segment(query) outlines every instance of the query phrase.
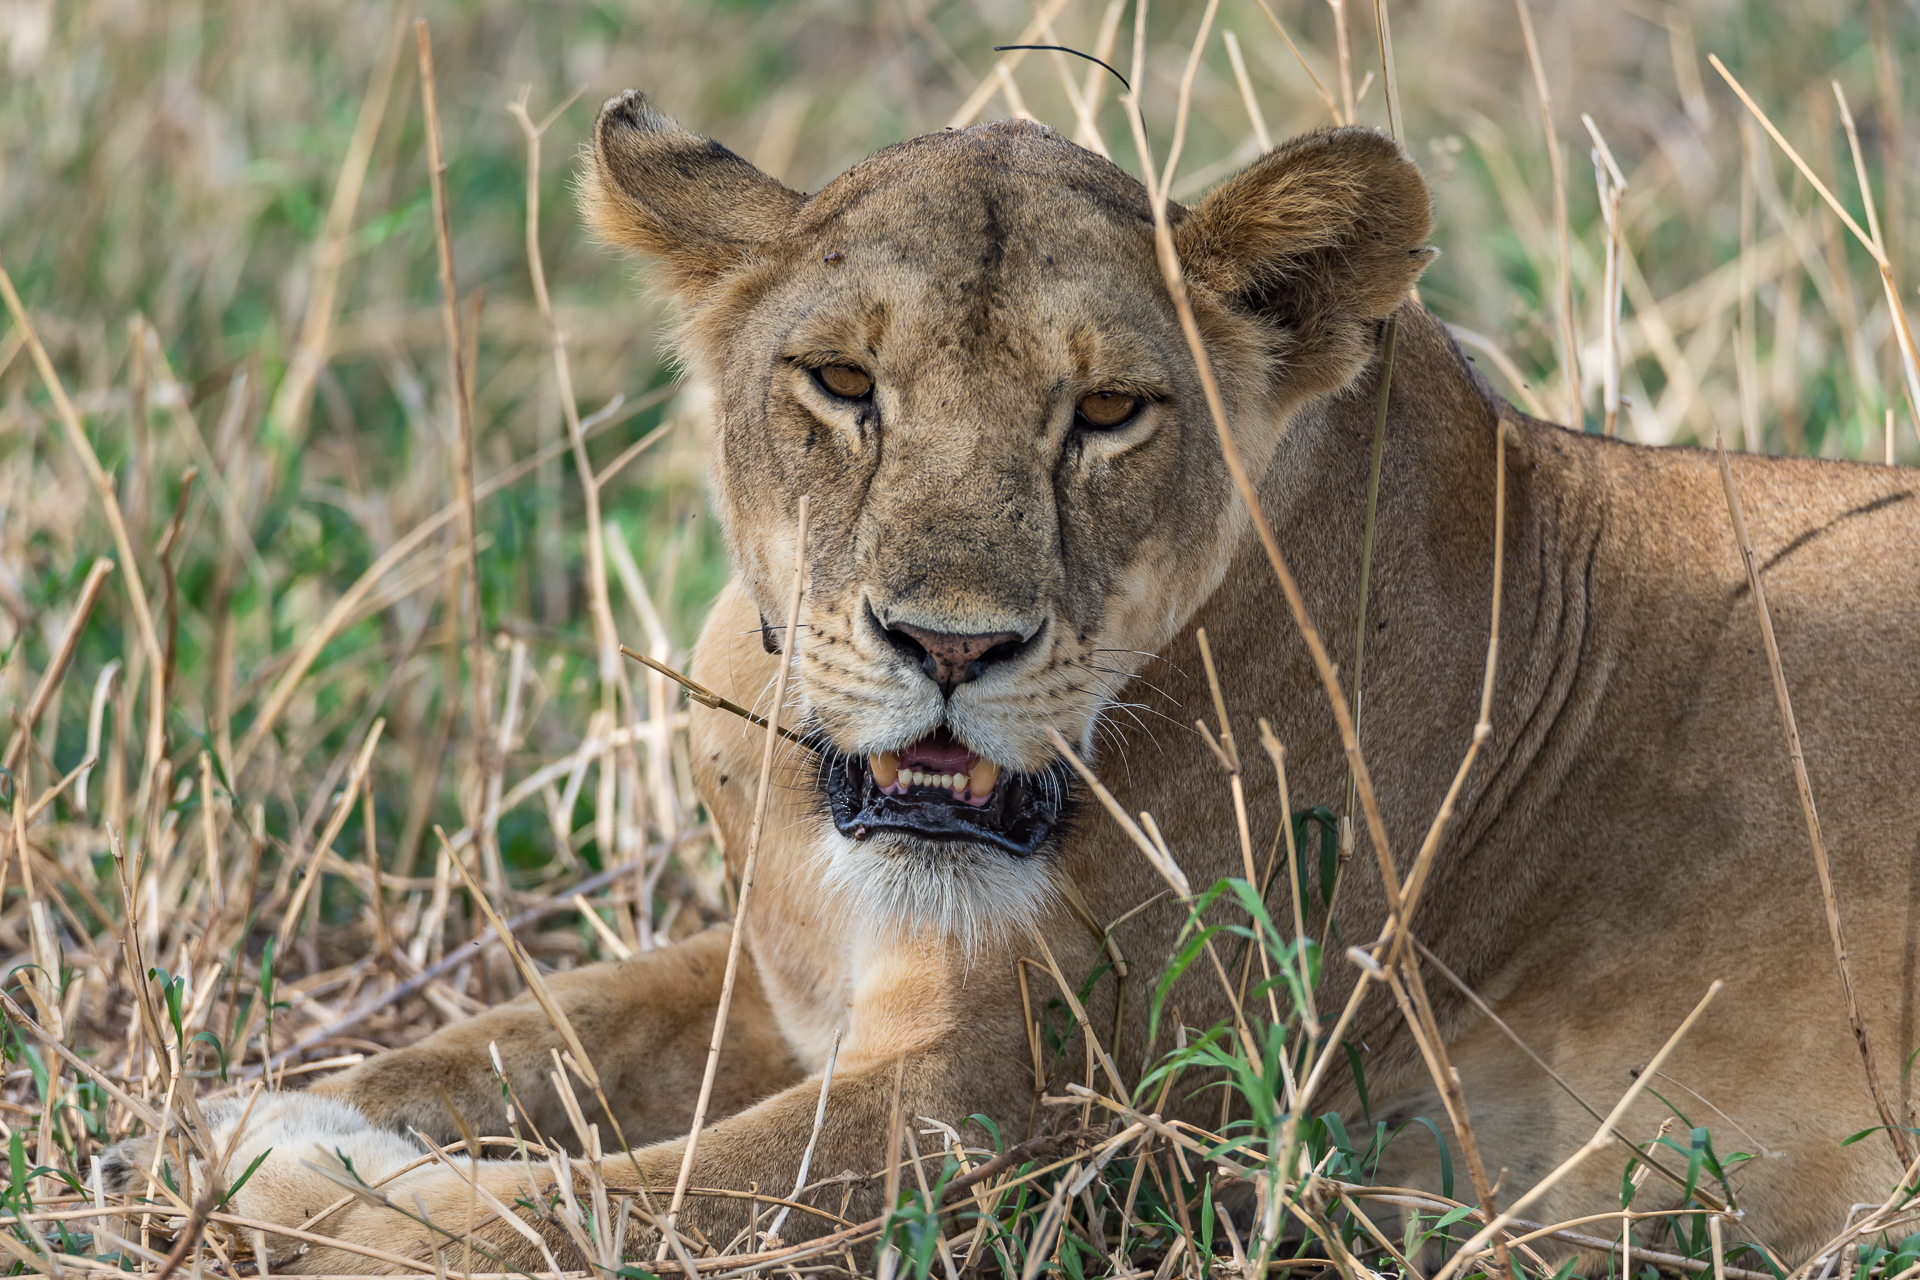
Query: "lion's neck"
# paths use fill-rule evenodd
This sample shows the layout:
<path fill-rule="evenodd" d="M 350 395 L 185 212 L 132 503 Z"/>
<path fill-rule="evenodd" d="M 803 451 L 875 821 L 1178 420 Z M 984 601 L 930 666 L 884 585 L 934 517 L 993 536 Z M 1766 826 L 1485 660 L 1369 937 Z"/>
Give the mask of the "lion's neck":
<path fill-rule="evenodd" d="M 1368 593 L 1360 735 L 1400 877 L 1404 877 L 1472 739 L 1481 697 L 1492 595 L 1495 428 L 1503 408 L 1430 314 L 1409 305 L 1400 318 Z M 1565 486 L 1541 484 L 1533 437 L 1556 429 L 1532 426 L 1509 438 L 1507 547 L 1494 734 L 1472 771 L 1440 858 L 1456 867 L 1494 841 L 1506 848 L 1524 840 L 1560 781 L 1554 761 L 1573 757 L 1604 687 L 1584 677 L 1577 655 L 1595 626 L 1586 578 L 1605 513 L 1569 499 Z M 1219 591 L 1150 676 L 1178 706 L 1164 711 L 1181 724 L 1214 717 L 1193 631 L 1207 627 L 1245 762 L 1257 737 L 1256 718 L 1267 718 L 1286 751 L 1290 810 L 1349 812 L 1345 758 L 1322 682 L 1258 542 L 1249 533 Z M 1378 360 L 1350 390 L 1308 407 L 1294 423 L 1262 483 L 1263 505 L 1345 689 L 1352 689 L 1366 502 L 1379 384 Z M 1187 843 L 1209 864 L 1186 868 L 1195 884 L 1243 871 L 1231 810 L 1217 778 L 1176 774 L 1137 787 L 1138 805 L 1198 836 Z M 1484 970 L 1501 944 L 1501 910 L 1483 899 L 1463 910 L 1464 899 L 1484 889 L 1469 876 L 1437 874 L 1419 919 L 1422 936 L 1463 970 Z M 1357 847 L 1341 874 L 1338 929 L 1349 942 L 1374 935 L 1387 913 L 1380 874 L 1356 806 Z M 1263 861 L 1281 811 L 1271 768 L 1263 759 L 1247 778 L 1259 861 Z M 1218 767 L 1198 751 L 1196 773 Z"/>

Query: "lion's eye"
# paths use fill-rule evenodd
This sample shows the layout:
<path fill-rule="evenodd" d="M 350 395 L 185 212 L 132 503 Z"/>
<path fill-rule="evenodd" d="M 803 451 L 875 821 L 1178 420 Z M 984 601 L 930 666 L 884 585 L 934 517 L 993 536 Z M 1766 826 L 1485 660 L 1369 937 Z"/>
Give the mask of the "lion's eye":
<path fill-rule="evenodd" d="M 1109 429 L 1122 425 L 1135 416 L 1142 404 L 1141 397 L 1115 392 L 1098 392 L 1084 397 L 1077 405 L 1078 416 L 1089 426 L 1099 429 Z"/>
<path fill-rule="evenodd" d="M 855 367 L 842 365 L 830 365 L 813 370 L 814 378 L 823 389 L 834 396 L 851 400 L 863 399 L 873 391 L 874 383 L 870 375 Z"/>

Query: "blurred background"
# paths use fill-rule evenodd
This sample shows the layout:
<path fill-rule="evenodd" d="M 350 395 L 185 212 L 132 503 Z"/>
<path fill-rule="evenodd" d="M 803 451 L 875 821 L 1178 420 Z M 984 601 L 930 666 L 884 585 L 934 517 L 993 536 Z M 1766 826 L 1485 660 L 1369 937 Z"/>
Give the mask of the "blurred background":
<path fill-rule="evenodd" d="M 16 319 L 0 318 L 0 701 L 9 710 L 6 803 L 29 837 L 13 845 L 0 912 L 0 958 L 41 965 L 37 999 L 69 1038 L 119 1045 L 137 1074 L 115 921 L 138 923 L 147 961 L 227 999 L 186 1004 L 236 1059 L 268 1048 L 250 991 L 288 983 L 283 1025 L 318 1029 L 332 1053 L 402 1040 L 518 987 L 504 957 L 427 972 L 479 924 L 453 866 L 468 857 L 504 909 L 533 911 L 529 947 L 557 967 L 646 947 L 726 915 L 729 889 L 688 783 L 676 690 L 623 659 L 604 663 L 595 610 L 619 639 L 678 666 L 727 568 L 706 499 L 702 397 L 675 381 L 665 310 L 639 270 L 589 241 L 572 201 L 578 153 L 600 100 L 629 85 L 797 188 L 812 190 L 873 149 L 968 116 L 1031 115 L 1075 133 L 1077 97 L 1120 165 L 1139 171 L 1114 82 L 1085 63 L 992 46 L 1051 38 L 1131 66 L 1133 9 L 1101 0 L 866 0 L 391 5 L 283 0 L 0 0 L 0 253 L 122 510 L 133 563 L 118 563 L 59 666 L 95 558 L 124 556 Z M 1707 442 L 1826 457 L 1920 459 L 1887 302 L 1874 262 L 1707 62 L 1717 54 L 1864 227 L 1845 98 L 1896 288 L 1906 291 L 1914 138 L 1902 101 L 1920 30 L 1912 0 L 1783 5 L 1737 0 L 1537 3 L 1529 37 L 1511 0 L 1390 0 L 1396 103 L 1389 102 L 1373 5 L 1224 0 L 1199 57 L 1174 195 L 1190 200 L 1275 140 L 1346 117 L 1395 128 L 1434 186 L 1443 254 L 1420 288 L 1501 390 L 1540 414 L 1653 444 Z M 461 355 L 470 385 L 480 626 L 467 613 L 456 422 L 413 17 L 429 22 L 444 143 Z M 1204 3 L 1158 0 L 1148 14 L 1141 99 L 1162 162 Z M 576 446 L 527 252 L 528 138 L 513 103 L 538 127 L 539 249 L 580 421 Z M 40 1109 L 0 1089 L 7 1125 Z M 383 991 L 388 1003 L 344 1028 L 339 1019 Z M 148 639 L 129 588 L 136 575 L 154 623 Z M 581 467 L 597 475 L 594 525 Z"/>

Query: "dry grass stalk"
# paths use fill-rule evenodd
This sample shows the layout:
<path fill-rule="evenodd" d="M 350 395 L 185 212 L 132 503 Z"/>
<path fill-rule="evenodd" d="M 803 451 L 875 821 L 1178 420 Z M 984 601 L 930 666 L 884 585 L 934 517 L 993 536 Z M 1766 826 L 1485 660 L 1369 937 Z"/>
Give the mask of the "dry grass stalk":
<path fill-rule="evenodd" d="M 546 131 L 584 91 L 583 85 L 535 126 L 526 108 L 525 96 L 507 107 L 520 126 L 526 145 L 526 186 L 525 243 L 532 288 L 550 348 L 556 388 L 585 507 L 585 552 L 589 610 L 594 626 L 600 689 L 600 715 L 607 728 L 615 722 L 622 699 L 630 709 L 634 700 L 618 661 L 619 645 L 608 583 L 608 561 L 601 504 L 602 485 L 653 440 L 643 439 L 610 464 L 603 475 L 596 475 L 587 454 L 585 426 L 579 416 L 565 334 L 560 328 L 552 306 L 539 239 L 541 143 Z M 600 769 L 601 782 L 596 833 L 604 849 L 613 846 L 611 794 L 615 775 L 603 759 Z M 639 793 L 629 750 L 615 756 L 634 793 Z M 665 425 L 652 435 L 664 435 Z"/>
<path fill-rule="evenodd" d="M 1048 728 L 1049 742 L 1075 770 L 1106 809 L 1179 897 L 1191 897 L 1192 890 L 1184 874 L 1166 849 L 1148 836 L 1145 830 L 1132 819 L 1056 729 Z"/>
<path fill-rule="evenodd" d="M 1116 1094 L 1126 1103 L 1130 1098 L 1130 1092 L 1116 1066 L 1100 1042 L 1074 989 L 1074 985 L 1059 967 L 1041 930 L 1034 928 L 1029 935 L 1039 948 L 1047 968 L 1067 1005 L 1076 1024 L 1087 1043 L 1089 1051 L 1099 1062 Z"/>
<path fill-rule="evenodd" d="M 1354 651 L 1351 716 L 1357 742 L 1363 709 L 1365 644 L 1367 633 L 1367 610 L 1381 475 L 1383 467 L 1398 321 L 1397 315 L 1388 318 L 1381 346 L 1382 351 L 1363 528 Z M 1354 845 L 1353 811 L 1356 798 L 1356 774 L 1350 766 L 1347 776 L 1341 820 L 1342 863 L 1351 858 Z"/>
<path fill-rule="evenodd" d="M 382 718 L 375 721 L 363 741 L 347 783 L 340 794 L 327 824 L 300 874 L 300 882 L 284 912 L 277 934 L 277 951 L 284 955 L 298 930 L 310 892 L 319 879 L 318 865 L 347 821 L 371 764 L 373 753 L 383 733 L 386 721 Z"/>
<path fill-rule="evenodd" d="M 1581 118 L 1594 143 L 1592 155 L 1606 237 L 1602 292 L 1603 322 L 1603 433 L 1610 438 L 1617 434 L 1621 370 L 1620 331 L 1622 298 L 1620 210 L 1628 185 L 1603 136 L 1590 115 L 1583 112 Z"/>
<path fill-rule="evenodd" d="M 1920 354 L 1900 294 L 1892 277 L 1892 265 L 1878 232 L 1871 192 L 1866 182 L 1863 166 L 1859 173 L 1864 201 L 1876 230 L 1865 232 L 1717 56 L 1709 53 L 1708 60 L 1828 206 L 1873 258 L 1879 270 L 1894 327 L 1910 400 L 1920 406 Z M 1851 117 L 1836 84 L 1836 92 L 1849 133 L 1854 134 Z"/>
<path fill-rule="evenodd" d="M 537 1002 L 557 1034 L 567 1046 L 577 1070 L 592 1088 L 600 1089 L 599 1075 L 564 1009 L 554 997 L 538 969 L 520 946 L 506 921 L 500 916 L 481 883 L 463 860 L 448 847 L 444 832 L 436 827 L 435 832 L 448 852 L 447 863 L 460 874 L 469 892 L 518 968 Z"/>
<path fill-rule="evenodd" d="M 1255 868 L 1244 784 L 1237 746 L 1226 709 L 1224 695 L 1205 628 L 1199 628 L 1196 637 L 1220 730 L 1217 744 L 1202 719 L 1195 721 L 1196 728 L 1215 754 L 1227 774 L 1232 797 L 1243 872 L 1248 885 L 1263 886 L 1267 881 Z M 1267 1001 L 1271 1020 L 1276 1024 L 1282 1021 L 1278 1006 L 1278 997 L 1271 984 L 1272 975 L 1264 926 L 1257 918 L 1254 922 L 1254 938 L 1247 955 L 1235 997 L 1236 1006 L 1241 1002 L 1249 980 L 1251 963 L 1257 953 L 1267 984 Z"/>
<path fill-rule="evenodd" d="M 101 504 L 122 563 L 128 568 L 123 576 L 146 658 L 155 674 L 164 668 L 164 658 L 145 591 L 137 567 L 139 563 L 114 488 L 103 469 L 60 378 L 4 266 L 0 264 L 0 297 L 3 297 L 53 403 L 68 443 L 81 463 Z M 159 760 L 165 721 L 165 694 L 156 675 L 149 683 L 150 703 L 147 748 L 148 771 Z"/>
<path fill-rule="evenodd" d="M 663 663 L 623 644 L 618 647 L 621 654 L 676 682 L 686 691 L 691 699 L 707 707 L 728 712 L 762 728 L 769 727 L 769 720 L 709 689 Z M 798 745 L 807 746 L 805 738 L 787 729 L 774 726 L 781 737 Z"/>
<path fill-rule="evenodd" d="M 1556 305 L 1559 314 L 1563 377 L 1566 399 L 1563 409 L 1567 424 L 1580 429 L 1583 414 L 1578 343 L 1573 297 L 1571 243 L 1564 164 L 1553 118 L 1551 95 L 1527 0 L 1514 0 L 1539 102 L 1541 118 L 1547 145 L 1553 185 L 1555 234 L 1558 239 Z"/>
<path fill-rule="evenodd" d="M 1152 165 L 1147 163 L 1148 194 L 1155 220 L 1157 251 L 1164 278 L 1176 306 L 1186 340 L 1196 362 L 1206 400 L 1231 477 L 1250 514 L 1256 532 L 1306 642 L 1332 707 L 1368 823 L 1390 902 L 1398 909 L 1399 886 L 1385 829 L 1336 672 L 1318 632 L 1307 612 L 1303 596 L 1289 571 L 1228 424 L 1220 391 L 1188 298 L 1167 219 L 1166 205 L 1152 181 Z M 1130 101 L 1129 119 L 1140 155 L 1151 155 L 1136 104 Z"/>
<path fill-rule="evenodd" d="M 1743 120 L 1741 130 L 1742 152 L 1740 191 L 1740 252 L 1738 258 L 1740 284 L 1734 348 L 1736 380 L 1745 450 L 1751 453 L 1761 452 L 1756 303 L 1753 258 L 1754 244 L 1757 234 L 1757 143 L 1751 123 Z"/>
<path fill-rule="evenodd" d="M 1450 1123 L 1461 1144 L 1484 1224 L 1494 1221 L 1498 1210 L 1494 1193 L 1471 1124 L 1459 1075 L 1449 1060 L 1444 1039 L 1434 1019 L 1416 967 L 1409 965 L 1403 971 L 1384 967 L 1383 972 L 1415 1044 L 1438 1089 Z M 1508 1270 L 1507 1245 L 1503 1237 L 1494 1237 L 1495 1270 L 1501 1273 Z M 1409 989 L 1418 995 L 1417 1005 Z"/>
<path fill-rule="evenodd" d="M 83 583 L 60 644 L 36 685 L 23 716 L 16 713 L 16 727 L 0 760 L 0 769 L 10 772 L 17 768 L 42 716 L 64 678 L 106 578 L 114 569 L 114 562 L 103 557 L 96 559 Z M 4 860 L 0 860 L 0 884 L 5 880 Z M 24 836 L 24 829 L 16 828 L 9 834 L 16 837 Z M 15 785 L 16 799 L 25 786 Z"/>
<path fill-rule="evenodd" d="M 1281 813 L 1286 816 L 1281 825 L 1286 852 L 1286 868 L 1295 938 L 1297 942 L 1307 939 L 1304 916 L 1298 848 L 1291 817 L 1292 811 L 1285 769 L 1285 750 L 1266 719 L 1259 720 L 1262 744 L 1274 766 Z M 1302 1012 L 1308 1035 L 1316 1040 L 1321 1032 L 1318 1023 L 1314 984 L 1310 981 L 1306 949 L 1298 946 L 1295 951 L 1299 976 L 1305 999 Z"/>
<path fill-rule="evenodd" d="M 1228 53 L 1236 84 L 1240 92 L 1259 151 L 1264 153 L 1272 149 L 1272 140 L 1248 74 L 1238 38 L 1232 30 L 1222 30 L 1223 43 Z"/>
<path fill-rule="evenodd" d="M 564 336 L 555 325 L 552 331 L 554 360 L 563 411 L 567 416 L 568 439 L 580 477 L 586 509 L 589 602 L 596 633 L 603 690 L 603 710 L 611 715 L 618 676 L 617 665 L 609 656 L 618 644 L 608 589 L 598 483 L 586 453 L 566 360 Z M 538 186 L 530 174 L 529 186 L 528 238 L 536 283 L 536 296 L 543 300 L 543 315 L 552 324 L 550 304 L 544 303 L 545 289 L 537 251 Z M 538 134 L 529 138 L 530 168 L 538 163 Z"/>
<path fill-rule="evenodd" d="M 1450 1280 L 1473 1262 L 1478 1253 L 1505 1228 L 1513 1223 L 1522 1209 L 1545 1194 L 1594 1154 L 1611 1143 L 1615 1126 L 1725 984 L 1716 978 L 1701 999 L 1626 1090 L 1592 1137 L 1563 1162 L 1514 1201 L 1511 1206 L 1469 1239 L 1435 1275 L 1434 1280 Z"/>
<path fill-rule="evenodd" d="M 1551 416 L 1550 411 L 1534 392 L 1526 376 L 1503 346 L 1489 337 L 1458 325 L 1449 325 L 1450 332 L 1462 345 L 1480 351 L 1489 357 L 1508 384 L 1511 398 L 1518 400 L 1522 408 L 1531 416 L 1544 419 Z M 1682 360 L 1675 352 L 1676 364 Z"/>
<path fill-rule="evenodd" d="M 463 504 L 457 501 L 444 506 L 393 542 L 339 597 L 290 658 L 235 751 L 232 772 L 243 771 L 277 723 L 326 644 L 357 617 L 372 589 L 428 542 L 432 536 L 463 516 Z M 570 440 L 546 446 L 479 483 L 472 494 L 476 502 L 495 495 L 573 446 Z M 581 435 L 590 439 L 597 429 L 612 425 L 616 420 L 609 411 L 581 423 Z M 624 406 L 634 412 L 664 401 L 672 391 L 671 387 Z"/>
<path fill-rule="evenodd" d="M 952 129 L 963 128 L 973 123 L 992 98 L 1003 89 L 1003 81 L 996 69 L 996 74 L 985 77 L 949 119 L 946 127 Z M 1012 44 L 1020 45 L 1034 43 L 1040 36 L 1044 25 L 1056 19 L 1066 6 L 1067 0 L 1046 0 L 1045 5 L 1037 10 L 1035 20 L 1028 24 Z M 1027 51 L 1015 50 L 1003 61 L 1008 73 L 1019 66 Z"/>
<path fill-rule="evenodd" d="M 793 1190 L 788 1197 L 789 1201 L 797 1201 L 806 1186 L 806 1180 L 816 1146 L 824 1124 L 832 1079 L 842 1039 L 843 1031 L 836 1028 L 822 1074 L 818 1103 L 810 1136 L 797 1169 Z M 779 1247 L 780 1232 L 786 1221 L 791 1206 L 783 1205 L 763 1235 L 768 1247 Z"/>
<path fill-rule="evenodd" d="M 1182 75 L 1177 103 L 1174 136 L 1169 149 L 1160 185 L 1162 190 L 1171 189 L 1185 143 L 1190 117 L 1192 92 L 1199 65 L 1218 9 L 1218 0 L 1208 0 L 1205 8 Z"/>
<path fill-rule="evenodd" d="M 1867 1086 L 1887 1135 L 1903 1167 L 1914 1163 L 1916 1159 L 1905 1128 L 1886 1097 L 1876 1066 L 1870 1039 L 1852 982 L 1846 938 L 1833 883 L 1827 848 L 1815 802 L 1761 576 L 1748 533 L 1724 446 L 1716 442 L 1721 474 L 1737 549 L 1743 564 L 1756 611 L 1787 748 L 1819 880 L 1823 907 L 1846 1005 L 1848 1022 L 1862 1060 Z"/>
<path fill-rule="evenodd" d="M 348 239 L 404 45 L 405 19 L 396 13 L 389 54 L 369 80 L 346 153 L 338 173 L 324 226 L 314 249 L 314 275 L 300 334 L 290 358 L 287 371 L 275 393 L 265 420 L 268 434 L 289 447 L 303 438 L 316 380 L 329 359 L 341 274 L 348 255 Z"/>
<path fill-rule="evenodd" d="M 796 639 L 807 576 L 806 554 L 810 500 L 804 494 L 799 500 L 796 517 L 793 581 L 780 652 L 783 656 L 768 709 L 767 726 L 748 841 L 742 864 L 723 980 L 694 1116 L 664 1223 L 665 1235 L 655 1260 L 664 1261 L 670 1242 L 678 1239 L 678 1216 L 685 1198 L 701 1134 L 704 1128 L 737 977 L 760 847 L 773 783 L 780 713 L 785 704 L 790 675 L 797 661 Z"/>
<path fill-rule="evenodd" d="M 1473 1007 L 1524 1053 L 1570 1098 L 1598 1123 L 1605 1118 L 1543 1058 L 1514 1031 L 1482 997 L 1463 981 L 1416 937 L 1411 944 L 1425 962 L 1465 996 Z M 1671 1170 L 1616 1129 L 1614 1136 L 1640 1166 L 1634 1174 L 1636 1187 L 1643 1181 L 1647 1170 L 1658 1172 L 1677 1188 L 1686 1189 L 1687 1183 L 1683 1176 Z M 1710 1210 L 1717 1211 L 1729 1208 L 1724 1201 L 1696 1183 L 1691 1194 Z"/>
<path fill-rule="evenodd" d="M 419 18 L 414 25 L 429 153 L 429 171 L 442 297 L 449 384 L 457 434 L 455 486 L 460 515 L 469 617 L 469 681 L 472 686 L 472 717 L 476 775 L 483 779 L 490 770 L 487 649 L 478 556 L 474 479 L 472 384 L 461 337 L 458 290 L 453 256 L 451 214 L 446 185 L 431 42 L 426 21 Z M 470 800 L 475 821 L 479 805 Z"/>
<path fill-rule="evenodd" d="M 1327 0 L 1328 7 L 1332 12 L 1335 31 L 1341 94 L 1342 113 L 1338 123 L 1349 125 L 1357 123 L 1357 100 L 1353 82 L 1351 49 L 1347 24 L 1346 0 Z"/>
<path fill-rule="evenodd" d="M 1311 82 L 1317 95 L 1328 111 L 1335 126 L 1346 122 L 1340 104 L 1327 89 L 1270 7 L 1269 0 L 1255 0 L 1261 10 Z"/>
<path fill-rule="evenodd" d="M 1388 111 L 1388 132 L 1397 141 L 1402 140 L 1402 123 L 1389 13 L 1384 0 L 1372 0 Z"/>
<path fill-rule="evenodd" d="M 1036 22 L 1060 84 L 1076 119 L 1075 144 L 1088 147 L 1104 158 L 1111 159 L 1097 125 L 1095 100 L 1075 83 L 1061 40 L 1044 11 L 1036 3 L 1033 7 Z M 1002 62 L 996 65 L 996 73 L 1010 79 L 1011 74 Z M 1090 85 L 1097 87 L 1100 81 L 1092 80 Z M 1004 51 L 1003 47 L 996 47 L 996 52 Z"/>

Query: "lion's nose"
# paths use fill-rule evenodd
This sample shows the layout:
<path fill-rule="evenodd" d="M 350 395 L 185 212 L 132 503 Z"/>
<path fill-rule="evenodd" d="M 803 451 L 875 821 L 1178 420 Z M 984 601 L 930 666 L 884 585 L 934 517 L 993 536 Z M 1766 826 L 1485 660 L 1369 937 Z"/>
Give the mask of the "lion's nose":
<path fill-rule="evenodd" d="M 950 695 L 958 686 L 979 678 L 988 667 L 1016 656 L 1026 638 L 1014 632 L 975 634 L 945 633 L 897 622 L 883 631 L 895 649 L 917 662 L 923 672 L 938 685 L 944 695 Z"/>

